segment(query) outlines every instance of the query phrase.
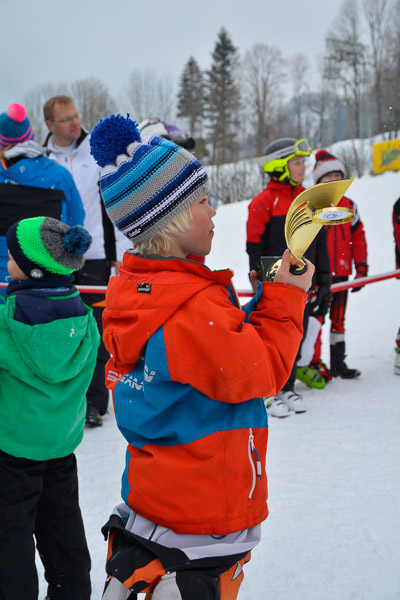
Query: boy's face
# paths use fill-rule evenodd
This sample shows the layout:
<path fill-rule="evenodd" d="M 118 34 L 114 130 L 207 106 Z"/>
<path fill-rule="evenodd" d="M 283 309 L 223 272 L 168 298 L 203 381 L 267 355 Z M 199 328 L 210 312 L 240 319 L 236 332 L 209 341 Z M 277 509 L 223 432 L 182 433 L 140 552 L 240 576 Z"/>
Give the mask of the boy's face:
<path fill-rule="evenodd" d="M 214 225 L 211 219 L 215 216 L 216 212 L 208 203 L 206 194 L 196 200 L 191 206 L 192 219 L 190 228 L 177 236 L 174 241 L 174 247 L 169 254 L 185 258 L 188 253 L 200 256 L 205 256 L 209 254 L 212 242 Z"/>
<path fill-rule="evenodd" d="M 8 252 L 9 260 L 7 264 L 7 269 L 11 278 L 14 280 L 24 280 L 28 279 L 28 278 L 25 274 L 19 267 L 15 261 L 10 253 L 11 252 Z"/>
<path fill-rule="evenodd" d="M 302 156 L 295 156 L 288 160 L 287 164 L 290 175 L 290 179 L 295 183 L 302 183 L 304 179 L 306 167 L 305 162 L 305 158 Z"/>
<path fill-rule="evenodd" d="M 342 179 L 343 177 L 342 173 L 337 171 L 333 171 L 335 172 L 331 172 L 323 176 L 319 181 L 319 183 L 334 181 Z"/>

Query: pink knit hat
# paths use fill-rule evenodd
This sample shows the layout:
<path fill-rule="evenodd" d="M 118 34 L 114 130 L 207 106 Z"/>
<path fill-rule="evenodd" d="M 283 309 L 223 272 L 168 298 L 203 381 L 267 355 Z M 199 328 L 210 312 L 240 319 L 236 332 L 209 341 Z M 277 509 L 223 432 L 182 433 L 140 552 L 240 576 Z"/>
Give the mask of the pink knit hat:
<path fill-rule="evenodd" d="M 22 104 L 14 103 L 8 107 L 7 112 L 0 113 L 0 148 L 4 148 L 8 146 L 12 146 L 34 138 L 34 134 L 29 121 L 26 115 L 26 109 Z"/>

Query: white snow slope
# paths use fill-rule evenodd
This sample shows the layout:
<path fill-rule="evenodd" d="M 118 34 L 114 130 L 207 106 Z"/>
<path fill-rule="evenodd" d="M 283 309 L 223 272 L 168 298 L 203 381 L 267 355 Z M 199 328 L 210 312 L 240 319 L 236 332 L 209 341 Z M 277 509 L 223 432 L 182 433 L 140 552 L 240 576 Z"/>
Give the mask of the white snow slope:
<path fill-rule="evenodd" d="M 307 401 L 307 412 L 284 419 L 270 418 L 270 434 L 267 459 L 270 515 L 263 525 L 263 538 L 245 571 L 245 579 L 239 595 L 240 600 L 400 600 L 400 378 L 393 373 L 395 336 L 400 324 L 400 281 L 392 279 L 366 286 L 358 293 L 349 295 L 346 336 L 349 366 L 360 368 L 362 376 L 354 381 L 334 380 L 322 391 L 309 389 L 298 381 L 297 388 Z M 120 478 L 124 464 L 124 442 L 111 413 L 104 418 L 104 427 L 86 431 L 83 442 L 77 450 L 81 504 L 93 563 L 92 570 L 93 599 L 100 599 L 103 587 L 106 546 L 100 531 L 114 505 L 120 501 Z M 400 195 L 400 173 L 387 173 L 380 176 L 365 176 L 351 184 L 347 195 L 357 202 L 366 231 L 369 253 L 370 275 L 394 270 L 394 246 L 391 216 L 394 202 Z M 245 229 L 248 201 L 219 207 L 215 220 L 216 230 L 212 252 L 206 263 L 212 268 L 231 267 L 235 273 L 235 285 L 240 290 L 248 288 L 248 265 L 245 250 Z M 323 358 L 328 361 L 328 326 L 324 325 Z M 40 565 L 41 598 L 45 592 L 45 583 Z"/>

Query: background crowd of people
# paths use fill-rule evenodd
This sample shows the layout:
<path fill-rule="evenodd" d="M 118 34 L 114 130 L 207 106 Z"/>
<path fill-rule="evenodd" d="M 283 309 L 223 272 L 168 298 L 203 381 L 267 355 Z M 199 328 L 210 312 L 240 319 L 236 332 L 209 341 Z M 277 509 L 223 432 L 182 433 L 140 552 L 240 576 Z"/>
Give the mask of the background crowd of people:
<path fill-rule="evenodd" d="M 187 581 L 178 570 L 173 584 L 165 571 L 156 576 L 146 569 L 147 591 L 158 594 L 175 584 L 185 600 L 192 585 L 210 587 L 209 598 L 230 598 L 225 576 L 246 562 L 260 535 L 257 528 L 266 515 L 259 507 L 267 502 L 264 482 L 256 487 L 264 471 L 266 440 L 262 431 L 254 437 L 251 429 L 258 427 L 240 406 L 245 399 L 254 404 L 254 410 L 279 418 L 307 411 L 304 399 L 295 389 L 295 379 L 321 390 L 335 378 L 356 379 L 362 373 L 346 364 L 345 323 L 348 289 L 332 295 L 331 284 L 346 282 L 355 270 L 355 279 L 368 276 L 366 235 L 356 202 L 344 196 L 338 205 L 353 210 L 355 219 L 341 226 L 323 226 L 305 254 L 310 273 L 297 277 L 290 275 L 284 230 L 285 218 L 291 204 L 304 189 L 305 161 L 312 151 L 307 139 L 283 138 L 272 141 L 265 150 L 264 167 L 270 182 L 249 204 L 246 249 L 257 303 L 251 303 L 245 316 L 251 327 L 238 336 L 248 344 L 247 367 L 251 362 L 251 347 L 262 339 L 267 360 L 279 365 L 275 354 L 282 355 L 282 365 L 263 382 L 252 385 L 244 364 L 247 392 L 226 365 L 220 391 L 215 373 L 208 385 L 196 358 L 207 354 L 195 325 L 192 347 L 185 336 L 185 378 L 179 361 L 172 367 L 178 352 L 164 306 L 161 311 L 164 336 L 162 344 L 155 330 L 144 335 L 153 345 L 140 344 L 137 330 L 125 337 L 130 328 L 124 315 L 134 306 L 143 311 L 142 297 L 128 295 L 124 282 L 142 274 L 141 261 L 131 255 L 134 245 L 146 260 L 145 277 L 158 278 L 151 256 L 187 258 L 184 276 L 172 260 L 160 262 L 170 281 L 193 285 L 203 277 L 204 319 L 209 321 L 212 307 L 221 309 L 221 299 L 208 290 L 209 278 L 220 288 L 231 285 L 223 276 L 209 275 L 197 265 L 210 250 L 215 209 L 206 172 L 194 156 L 167 132 L 144 143 L 135 127 L 109 119 L 91 134 L 83 127 L 73 97 L 56 95 L 44 103 L 44 119 L 49 132 L 42 145 L 36 139 L 23 105 L 14 102 L 0 117 L 0 280 L 8 284 L 0 304 L 1 369 L 0 398 L 0 474 L 2 481 L 0 520 L 0 547 L 6 559 L 0 563 L 0 597 L 9 600 L 19 598 L 38 599 L 34 538 L 45 569 L 49 600 L 90 600 L 90 559 L 79 505 L 77 468 L 74 451 L 82 439 L 84 426 L 99 427 L 108 409 L 110 387 L 119 406 L 126 406 L 126 394 L 136 391 L 123 377 L 141 377 L 151 383 L 154 374 L 147 362 L 159 365 L 168 356 L 168 383 L 189 385 L 184 393 L 196 404 L 198 392 L 203 394 L 203 408 L 222 396 L 232 383 L 232 395 L 242 395 L 229 413 L 217 413 L 221 430 L 239 441 L 240 418 L 250 427 L 249 454 L 255 474 L 257 518 L 227 510 L 225 526 L 214 526 L 211 512 L 201 522 L 188 515 L 185 525 L 176 522 L 179 501 L 165 514 L 162 499 L 149 510 L 143 502 L 142 490 L 146 488 L 147 469 L 142 446 L 161 434 L 149 428 L 147 441 L 137 441 L 144 432 L 137 425 L 144 417 L 140 409 L 131 421 L 123 411 L 117 415 L 128 443 L 138 446 L 135 465 L 127 465 L 124 501 L 113 513 L 123 522 L 109 521 L 109 533 L 124 529 L 133 535 L 137 557 L 132 572 L 133 581 L 144 551 L 136 536 L 153 539 L 152 552 L 157 559 L 168 549 L 180 547 L 195 572 L 197 564 L 193 556 L 201 554 L 203 573 Z M 264 305 L 269 284 L 256 284 L 261 277 L 261 257 L 285 255 L 274 288 L 283 296 L 288 314 L 288 344 L 260 323 L 279 303 L 272 292 L 268 306 Z M 179 442 L 155 444 L 154 487 L 158 486 L 168 465 L 164 457 L 187 443 L 204 444 L 205 432 L 200 435 L 189 418 L 190 428 L 177 428 Z M 317 152 L 312 176 L 316 185 L 350 176 L 341 159 L 322 149 Z M 240 329 L 235 302 L 224 297 L 224 310 L 231 316 L 212 335 L 231 338 L 229 361 Z M 117 274 L 122 262 L 121 277 L 105 314 L 105 294 L 78 292 L 76 286 L 107 286 L 112 273 Z M 129 140 L 122 150 L 127 159 L 119 162 L 113 145 L 106 153 L 102 127 L 115 127 L 114 139 L 122 130 Z M 186 315 L 191 297 L 178 298 L 175 318 L 186 331 L 189 322 L 202 323 L 194 307 Z M 321 327 L 330 314 L 330 365 L 321 359 Z M 400 268 L 400 198 L 393 207 L 393 224 L 396 247 L 396 268 Z M 219 562 L 208 562 L 214 537 L 222 533 L 229 551 L 219 552 Z M 118 568 L 126 569 L 126 558 L 116 539 L 110 543 L 108 567 L 118 555 Z M 124 600 L 134 596 L 122 595 L 109 581 L 103 598 Z M 193 477 L 185 483 L 189 501 L 200 508 L 202 495 L 193 498 Z M 113 371 L 125 376 L 106 385 L 111 352 Z M 396 338 L 395 373 L 400 374 L 400 328 Z M 137 292 L 149 296 L 152 286 L 138 281 Z M 154 543 L 154 526 L 162 526 L 163 543 Z M 175 397 L 168 400 L 175 411 L 183 410 Z M 193 469 L 204 459 L 202 452 L 193 457 Z M 11 396 L 17 400 L 11 408 L 5 400 Z M 141 359 L 144 346 L 148 354 L 146 365 Z M 163 211 L 154 210 L 162 197 Z M 309 303 L 303 292 L 311 286 Z M 103 320 L 108 344 L 103 342 Z M 193 366 L 187 367 L 193 349 Z M 21 577 L 19 563 L 26 565 Z M 133 360 L 131 346 L 138 350 Z M 210 584 L 214 571 L 218 579 Z M 284 283 L 291 291 L 281 291 Z"/>

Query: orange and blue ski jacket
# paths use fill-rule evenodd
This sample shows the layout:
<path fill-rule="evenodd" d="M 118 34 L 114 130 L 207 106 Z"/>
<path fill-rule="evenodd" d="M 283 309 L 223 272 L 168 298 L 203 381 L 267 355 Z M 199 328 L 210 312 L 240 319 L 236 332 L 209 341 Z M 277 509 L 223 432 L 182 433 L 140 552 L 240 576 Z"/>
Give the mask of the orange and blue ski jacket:
<path fill-rule="evenodd" d="M 212 271 L 202 264 L 177 258 L 143 257 L 126 252 L 117 277 L 111 278 L 106 294 L 106 308 L 103 315 L 105 345 L 112 356 L 106 365 L 106 384 L 112 391 L 117 424 L 127 441 L 126 466 L 122 481 L 122 497 L 132 509 L 146 518 L 180 533 L 224 535 L 254 526 L 268 517 L 265 465 L 268 429 L 267 414 L 262 397 L 275 395 L 288 379 L 302 336 L 302 320 L 307 294 L 297 287 L 275 283 L 260 284 L 257 296 L 247 306 L 247 312 L 240 309 L 231 281 L 231 270 Z"/>

